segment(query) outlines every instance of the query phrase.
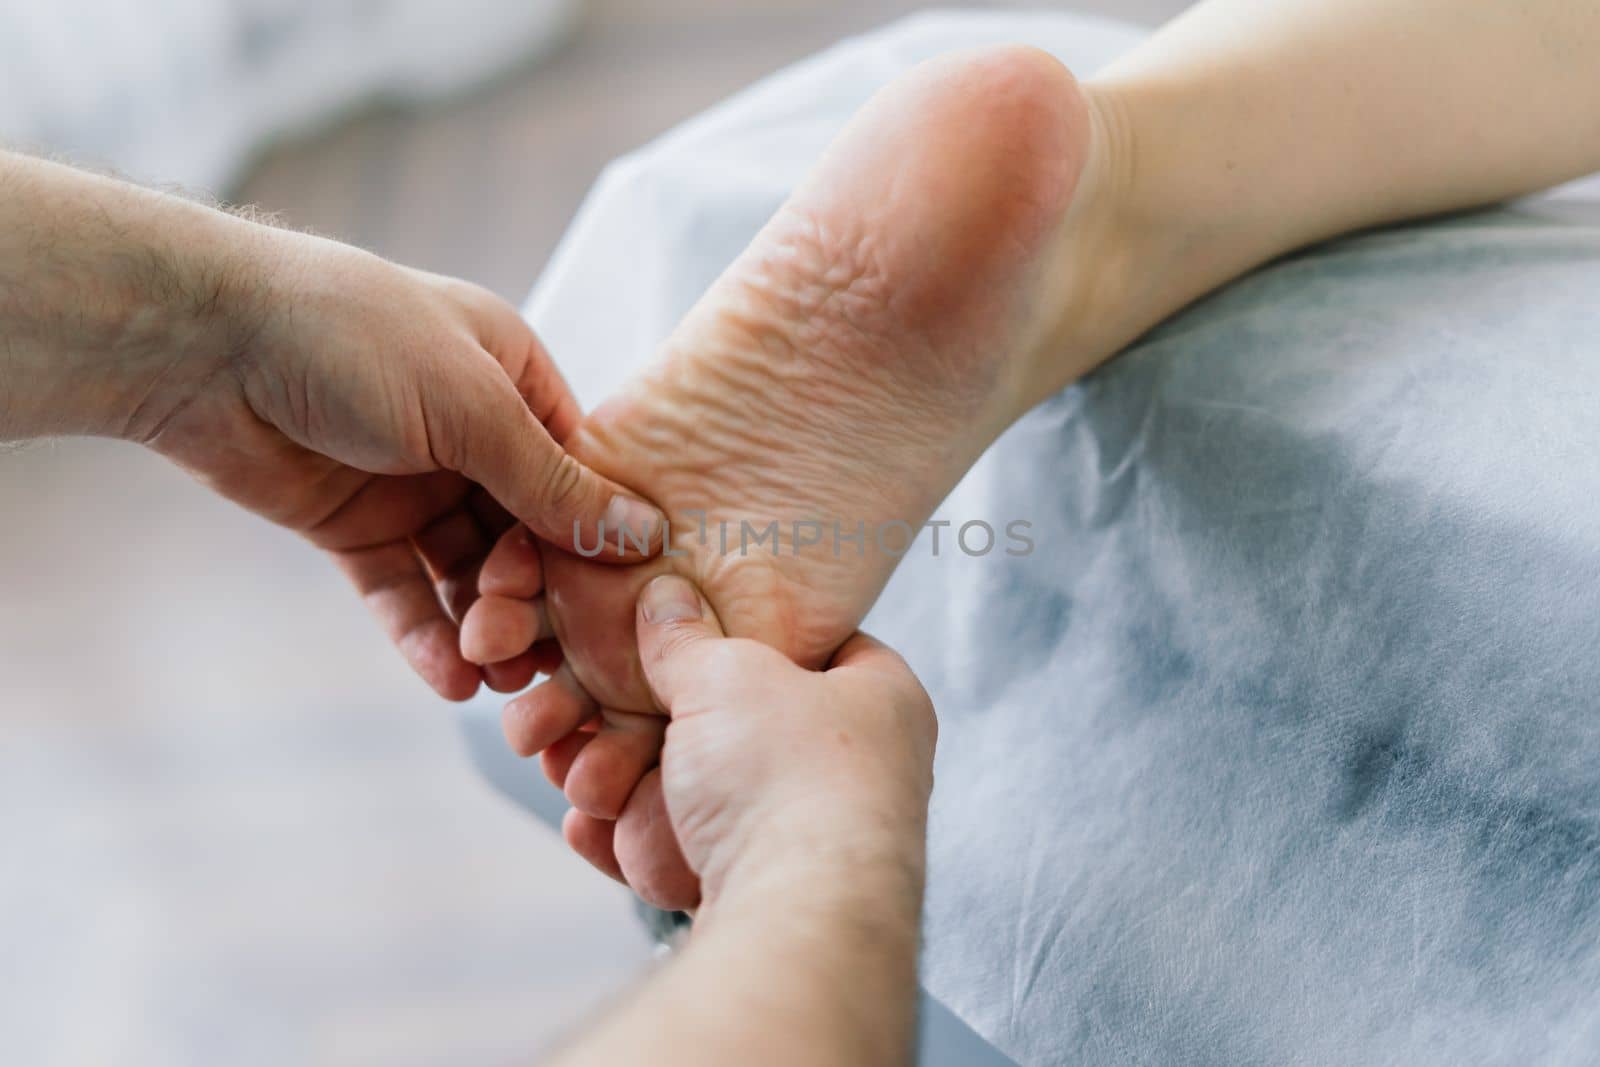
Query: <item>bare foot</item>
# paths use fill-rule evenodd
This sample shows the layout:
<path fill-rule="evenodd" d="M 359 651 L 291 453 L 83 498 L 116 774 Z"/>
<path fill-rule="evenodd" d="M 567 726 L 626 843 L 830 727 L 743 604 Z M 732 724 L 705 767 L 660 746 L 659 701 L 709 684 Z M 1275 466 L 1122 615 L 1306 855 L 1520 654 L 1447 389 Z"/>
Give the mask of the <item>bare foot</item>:
<path fill-rule="evenodd" d="M 641 817 L 609 829 L 568 818 L 568 839 L 604 869 L 621 865 L 664 907 L 693 904 L 694 881 L 656 837 L 664 824 L 651 774 L 664 726 L 640 674 L 633 632 L 635 597 L 647 580 L 670 567 L 703 588 L 730 634 L 762 640 L 815 669 L 858 627 L 916 530 L 994 438 L 1023 411 L 1131 339 L 1129 315 L 1095 316 L 1097 307 L 1116 307 L 1127 272 L 1110 191 L 1117 179 L 1107 122 L 1065 68 L 1042 51 L 1007 46 L 951 56 L 922 65 L 878 94 L 840 135 L 813 173 L 674 331 L 657 362 L 586 420 L 567 445 L 586 465 L 651 499 L 669 515 L 675 556 L 632 568 L 607 567 L 552 550 L 540 557 L 526 537 L 510 534 L 485 564 L 479 600 L 462 628 L 466 658 L 486 665 L 518 657 L 539 639 L 558 638 L 566 660 L 554 678 L 507 705 L 507 739 L 524 756 L 544 750 L 546 770 L 586 817 L 608 821 L 633 808 Z"/>

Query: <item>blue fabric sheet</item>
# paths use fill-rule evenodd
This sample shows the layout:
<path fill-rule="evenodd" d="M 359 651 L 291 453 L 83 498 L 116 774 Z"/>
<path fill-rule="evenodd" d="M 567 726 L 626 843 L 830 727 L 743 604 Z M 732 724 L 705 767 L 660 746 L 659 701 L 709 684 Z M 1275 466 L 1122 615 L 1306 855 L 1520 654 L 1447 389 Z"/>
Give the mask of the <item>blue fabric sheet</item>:
<path fill-rule="evenodd" d="M 1033 558 L 946 564 L 910 557 L 872 620 L 883 637 L 910 652 L 943 714 L 925 973 L 930 987 L 1024 1063 L 1594 1063 L 1600 1058 L 1600 392 L 1600 230 L 1504 213 L 1351 239 L 1264 270 L 1174 320 L 1084 384 L 1038 409 L 996 446 L 960 496 L 959 514 L 1033 515 L 1040 547 Z"/>

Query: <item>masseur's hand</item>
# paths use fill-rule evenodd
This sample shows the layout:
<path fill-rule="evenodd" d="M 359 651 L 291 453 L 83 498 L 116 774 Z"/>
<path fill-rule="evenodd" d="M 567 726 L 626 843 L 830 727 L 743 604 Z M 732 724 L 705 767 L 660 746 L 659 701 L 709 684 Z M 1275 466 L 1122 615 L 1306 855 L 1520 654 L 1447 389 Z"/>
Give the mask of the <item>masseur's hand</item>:
<path fill-rule="evenodd" d="M 805 671 L 775 649 L 754 641 L 725 638 L 708 602 L 686 579 L 664 575 L 647 585 L 638 602 L 637 625 L 640 658 L 654 697 L 669 717 L 659 768 L 646 774 L 615 823 L 569 811 L 564 830 L 574 850 L 654 903 L 683 908 L 697 901 L 661 898 L 657 875 L 676 867 L 676 855 L 661 855 L 662 835 L 647 832 L 653 822 L 670 819 L 683 858 L 700 879 L 700 902 L 711 908 L 726 891 L 752 884 L 812 884 L 875 864 L 919 887 L 936 725 L 929 699 L 901 657 L 859 632 L 845 643 L 824 672 Z M 550 753 L 553 762 L 569 764 L 590 735 L 578 733 Z"/>
<path fill-rule="evenodd" d="M 479 565 L 500 535 L 517 519 L 556 545 L 572 546 L 575 523 L 593 545 L 597 524 L 661 527 L 653 510 L 573 460 L 559 446 L 580 417 L 575 401 L 539 341 L 512 307 L 474 285 L 402 268 L 340 244 L 273 232 L 266 256 L 242 269 L 257 272 L 236 355 L 149 440 L 224 496 L 303 534 L 333 555 L 414 668 L 444 697 L 466 698 L 477 689 L 481 669 L 460 657 L 457 625 L 477 593 Z M 508 691 L 528 685 L 536 662 L 533 654 L 485 670 L 491 687 Z"/>
<path fill-rule="evenodd" d="M 532 678 L 535 654 L 483 670 L 460 657 L 457 622 L 476 593 L 478 567 L 498 536 L 518 519 L 554 545 L 572 545 L 576 522 L 592 545 L 596 525 L 661 528 L 653 510 L 573 460 L 559 445 L 579 419 L 575 402 L 543 347 L 512 308 L 476 286 L 406 269 L 334 242 L 267 227 L 193 203 L 47 163 L 0 153 L 0 384 L 0 439 L 77 432 L 122 436 L 152 446 L 228 498 L 299 532 L 334 556 L 414 668 L 444 697 L 468 698 L 485 676 L 497 689 L 518 689 Z"/>
<path fill-rule="evenodd" d="M 860 1067 L 911 1062 L 915 1024 L 916 960 L 924 874 L 926 818 L 936 727 L 928 697 L 898 655 L 859 632 L 846 642 L 825 672 L 807 671 L 764 643 L 724 637 L 707 601 L 684 578 L 666 575 L 644 587 L 637 611 L 638 650 L 652 694 L 670 716 L 659 770 L 649 772 L 614 825 L 574 812 L 566 823 L 567 838 L 581 853 L 649 898 L 652 867 L 660 858 L 636 851 L 633 843 L 662 837 L 635 833 L 650 820 L 669 819 L 702 889 L 692 937 L 670 964 L 576 1039 L 557 1060 L 563 1067 L 594 1067 L 643 1062 L 671 1067 L 741 1065 Z"/>

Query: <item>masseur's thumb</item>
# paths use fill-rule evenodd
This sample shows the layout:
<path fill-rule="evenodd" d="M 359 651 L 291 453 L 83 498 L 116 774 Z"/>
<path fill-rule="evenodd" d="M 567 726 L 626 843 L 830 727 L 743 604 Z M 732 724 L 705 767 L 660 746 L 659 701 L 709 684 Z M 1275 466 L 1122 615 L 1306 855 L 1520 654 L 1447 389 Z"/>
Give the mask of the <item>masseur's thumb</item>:
<path fill-rule="evenodd" d="M 640 661 L 650 687 L 660 705 L 670 712 L 674 702 L 694 684 L 704 685 L 718 647 L 728 643 L 711 608 L 697 588 L 686 579 L 673 575 L 664 575 L 651 580 L 639 597 L 636 623 Z"/>
<path fill-rule="evenodd" d="M 655 554 L 662 540 L 665 519 L 655 508 L 581 464 L 560 446 L 524 403 L 514 388 L 496 388 L 481 400 L 484 409 L 466 413 L 464 424 L 471 428 L 455 469 L 485 488 L 508 511 L 546 541 L 562 549 L 601 560 L 632 561 Z"/>

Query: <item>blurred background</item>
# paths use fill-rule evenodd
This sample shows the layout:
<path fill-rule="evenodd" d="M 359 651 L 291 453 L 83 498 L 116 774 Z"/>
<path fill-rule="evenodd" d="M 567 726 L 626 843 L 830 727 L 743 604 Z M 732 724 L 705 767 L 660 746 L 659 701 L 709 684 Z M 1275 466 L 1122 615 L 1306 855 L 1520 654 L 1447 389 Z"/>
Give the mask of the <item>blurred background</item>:
<path fill-rule="evenodd" d="M 0 453 L 0 961 L 0 1062 L 19 1064 L 523 1064 L 639 974 L 651 951 L 624 892 L 566 854 L 557 836 L 490 791 L 464 755 L 451 711 L 412 678 L 329 564 L 293 537 L 229 507 L 147 454 L 108 441 L 58 441 Z M 0 142 L 275 211 L 287 225 L 315 230 L 415 266 L 466 277 L 520 302 L 603 163 L 785 63 L 922 6 L 907 0 L 62 0 L 0 0 Z M 1183 0 L 1085 0 L 1070 6 L 1154 25 L 1185 5 Z"/>

